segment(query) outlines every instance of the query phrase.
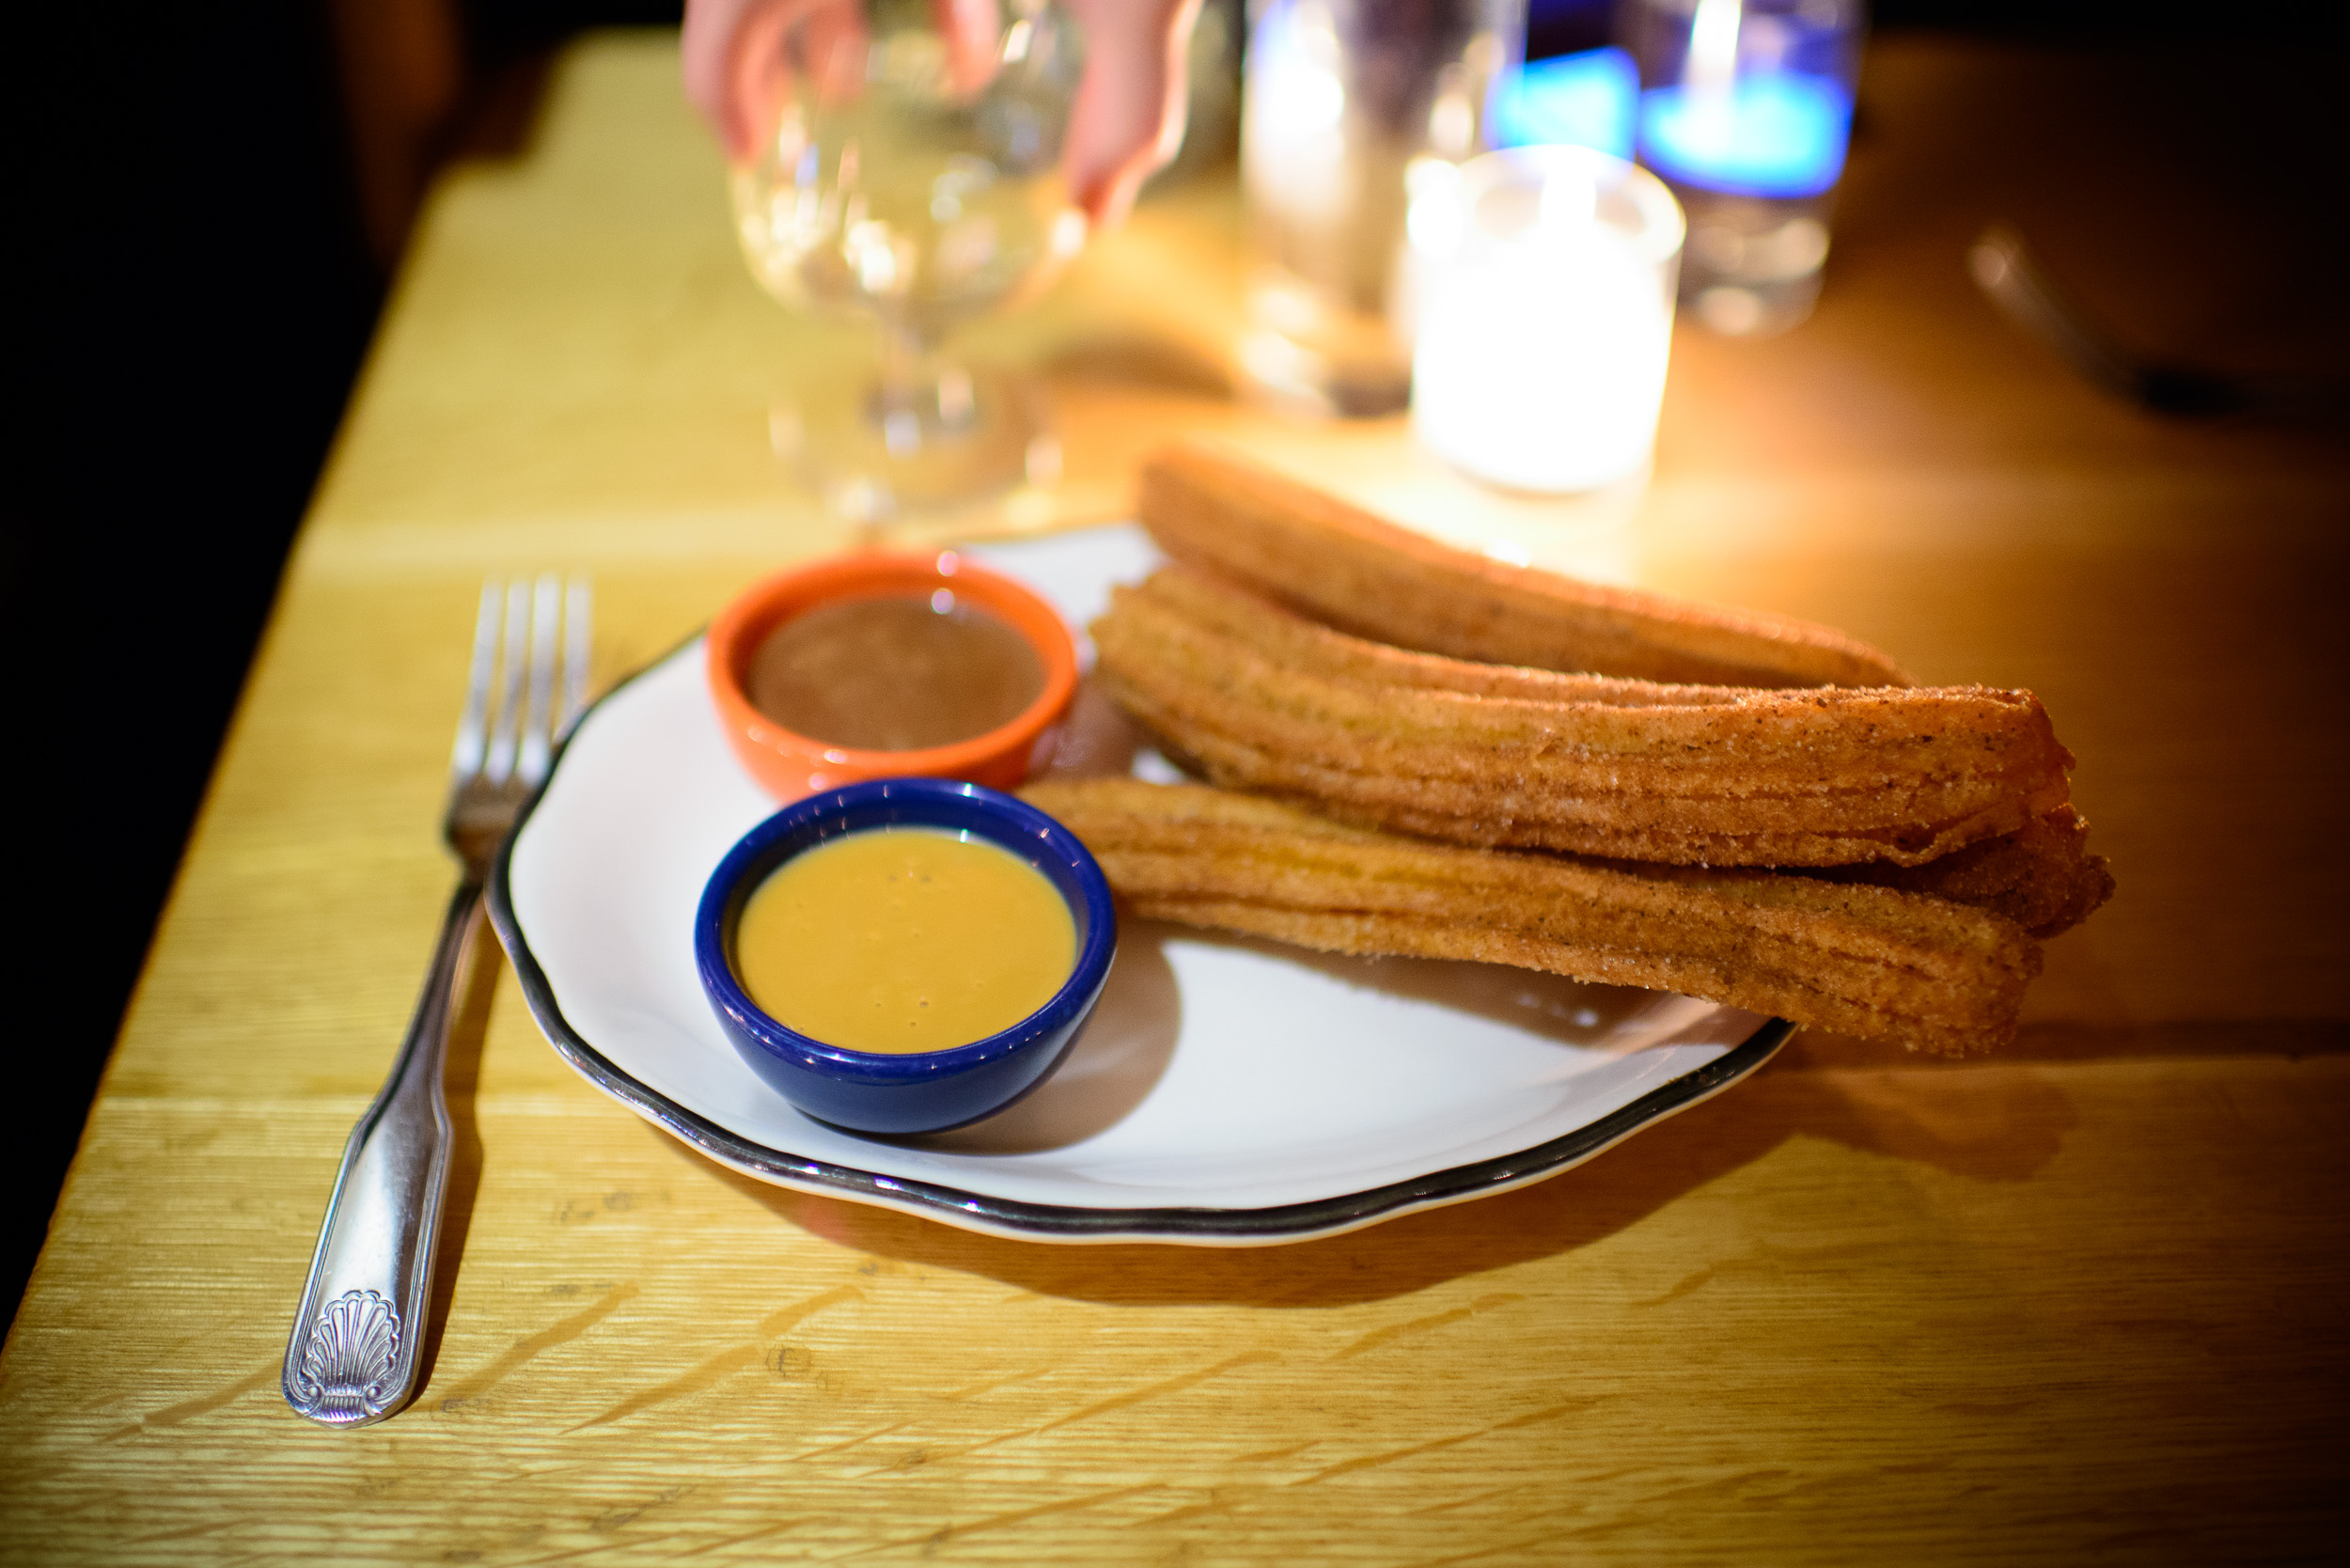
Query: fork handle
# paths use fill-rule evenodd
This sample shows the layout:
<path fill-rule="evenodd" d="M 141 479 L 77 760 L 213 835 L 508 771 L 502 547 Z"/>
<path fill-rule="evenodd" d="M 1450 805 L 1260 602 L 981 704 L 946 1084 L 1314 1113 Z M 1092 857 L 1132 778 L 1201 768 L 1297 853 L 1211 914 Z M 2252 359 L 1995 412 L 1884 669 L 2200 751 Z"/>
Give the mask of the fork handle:
<path fill-rule="evenodd" d="M 377 1098 L 350 1137 L 289 1343 L 282 1381 L 284 1395 L 294 1411 L 321 1424 L 348 1428 L 382 1420 L 407 1403 L 415 1388 L 452 1137 L 444 1088 L 444 1069 L 459 980 L 465 973 L 479 924 L 483 882 L 468 874 L 450 901 L 432 965 L 400 1056 Z"/>

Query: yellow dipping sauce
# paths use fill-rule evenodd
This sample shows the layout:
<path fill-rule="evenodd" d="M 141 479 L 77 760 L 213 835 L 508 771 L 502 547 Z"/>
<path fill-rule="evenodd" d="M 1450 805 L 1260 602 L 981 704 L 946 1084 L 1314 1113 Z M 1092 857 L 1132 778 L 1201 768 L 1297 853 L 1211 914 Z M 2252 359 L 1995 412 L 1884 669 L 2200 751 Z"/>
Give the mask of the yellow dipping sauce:
<path fill-rule="evenodd" d="M 853 833 L 784 861 L 746 900 L 735 933 L 736 974 L 759 1008 L 796 1031 L 833 1045 L 868 1052 L 917 1053 L 966 1044 L 1009 1027 L 1044 1005 L 1070 978 L 1076 957 L 1075 923 L 1059 891 L 1033 866 L 994 843 L 937 829 L 901 826 Z"/>

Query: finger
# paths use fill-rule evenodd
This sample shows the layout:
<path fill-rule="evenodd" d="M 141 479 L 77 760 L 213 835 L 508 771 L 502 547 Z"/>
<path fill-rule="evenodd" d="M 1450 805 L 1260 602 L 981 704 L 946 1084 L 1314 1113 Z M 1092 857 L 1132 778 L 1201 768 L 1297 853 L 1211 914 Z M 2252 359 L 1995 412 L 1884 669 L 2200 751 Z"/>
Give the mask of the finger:
<path fill-rule="evenodd" d="M 947 47 L 948 86 L 955 95 L 968 97 L 984 88 L 998 69 L 1003 25 L 999 0 L 932 0 L 933 18 Z"/>
<path fill-rule="evenodd" d="M 1087 62 L 1073 108 L 1063 166 L 1073 199 L 1097 227 L 1120 222 L 1144 180 L 1171 158 L 1182 141 L 1187 89 L 1187 42 L 1199 0 L 1066 0 L 1086 36 Z"/>
<path fill-rule="evenodd" d="M 807 15 L 785 42 L 785 56 L 791 70 L 812 85 L 819 103 L 829 107 L 853 101 L 863 92 L 870 36 L 861 0 L 807 0 Z"/>
<path fill-rule="evenodd" d="M 760 0 L 687 0 L 680 49 L 685 94 L 710 126 L 729 156 L 746 155 L 752 138 L 735 109 L 736 90 L 733 63 L 736 42 L 749 13 L 759 8 Z"/>
<path fill-rule="evenodd" d="M 786 49 L 820 49 L 819 60 L 840 59 L 844 39 L 862 42 L 863 24 L 858 0 L 687 0 L 681 51 L 686 96 L 708 122 L 731 160 L 748 159 L 771 129 L 793 67 Z"/>

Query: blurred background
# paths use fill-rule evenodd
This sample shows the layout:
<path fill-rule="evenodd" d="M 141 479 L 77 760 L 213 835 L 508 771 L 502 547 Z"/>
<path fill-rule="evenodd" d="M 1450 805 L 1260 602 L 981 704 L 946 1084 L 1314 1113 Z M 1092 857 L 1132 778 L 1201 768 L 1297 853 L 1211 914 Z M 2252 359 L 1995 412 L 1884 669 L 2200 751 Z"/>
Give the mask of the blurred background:
<path fill-rule="evenodd" d="M 36 25 L 11 163 L 32 211 L 15 224 L 30 280 L 11 314 L 25 429 L 0 557 L 20 717 L 17 770 L 40 776 L 16 837 L 32 847 L 19 886 L 33 895 L 16 990 L 6 1139 L 18 1181 L 0 1237 L 0 1300 L 12 1314 L 175 869 L 296 530 L 430 181 L 449 160 L 510 158 L 527 145 L 547 61 L 585 27 L 675 24 L 680 7 L 652 0 L 249 0 L 242 5 L 57 7 Z M 2223 292 L 2265 301 L 2272 336 L 2299 298 L 2326 300 L 2338 317 L 2349 274 L 2335 237 L 2346 138 L 2324 102 L 2345 65 L 2339 12 L 2300 6 L 2192 7 L 2108 0 L 1879 0 L 1874 31 L 1935 30 L 2065 56 L 2132 57 L 2129 91 L 2105 99 L 2075 156 L 2093 187 L 2099 148 L 2153 140 L 2175 173 L 2111 198 L 2170 208 L 2114 229 L 2104 257 L 2095 226 L 2049 236 L 2052 258 L 2126 289 L 2133 235 L 2197 221 L 2197 193 L 2232 180 L 2280 213 Z M 1563 55 L 1607 41 L 1608 0 L 1531 0 L 1528 55 Z M 1872 134 L 1864 68 L 1855 146 Z M 1986 102 L 1957 110 L 1996 120 L 2009 106 Z"/>

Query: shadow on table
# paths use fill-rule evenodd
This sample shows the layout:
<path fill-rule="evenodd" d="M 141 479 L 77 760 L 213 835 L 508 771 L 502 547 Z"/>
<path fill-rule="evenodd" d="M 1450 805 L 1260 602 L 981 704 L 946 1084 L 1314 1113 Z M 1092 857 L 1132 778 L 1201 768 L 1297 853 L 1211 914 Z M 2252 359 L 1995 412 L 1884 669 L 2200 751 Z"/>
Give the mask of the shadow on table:
<path fill-rule="evenodd" d="M 443 1080 L 453 1137 L 439 1234 L 436 1238 L 426 1341 L 419 1353 L 418 1388 L 429 1387 L 470 1228 L 482 1166 L 482 1149 L 475 1112 L 481 1055 L 504 955 L 485 918 L 478 929 L 464 976 L 461 1008 L 450 1028 Z"/>
<path fill-rule="evenodd" d="M 2350 1051 L 2350 1021 L 2320 1019 L 2260 1021 L 2204 1021 L 2114 1024 L 2049 1021 L 2026 1025 L 2013 1042 L 1998 1050 L 1995 1065 L 2269 1056 L 2292 1058 Z M 1773 1063 L 1777 1070 L 1919 1069 L 1963 1072 L 1987 1065 L 1984 1058 L 1906 1058 L 1878 1043 L 1806 1030 Z"/>
<path fill-rule="evenodd" d="M 1308 1308 L 1376 1300 L 1600 1242 L 1801 1136 L 1994 1183 L 2028 1180 L 2054 1158 L 2078 1117 L 2062 1090 L 2028 1067 L 1971 1073 L 1808 1070 L 1800 1056 L 1784 1068 L 1773 1063 L 1744 1083 L 1555 1178 L 1507 1194 L 1396 1219 L 1345 1235 L 1274 1247 L 1220 1249 L 1165 1246 L 1058 1246 L 996 1239 L 901 1213 L 781 1189 L 713 1167 L 719 1177 L 788 1220 L 842 1246 L 912 1263 L 991 1277 L 1024 1290 L 1111 1305 L 1233 1304 Z M 1904 1060 L 1877 1049 L 1873 1066 L 1902 1069 Z"/>
<path fill-rule="evenodd" d="M 1237 391 L 1227 368 L 1174 341 L 1136 334 L 1094 337 L 1061 347 L 1052 357 L 1047 368 L 1057 380 L 1081 386 L 1091 384 L 1163 393 L 1181 394 L 1210 400 L 1230 400 Z"/>

